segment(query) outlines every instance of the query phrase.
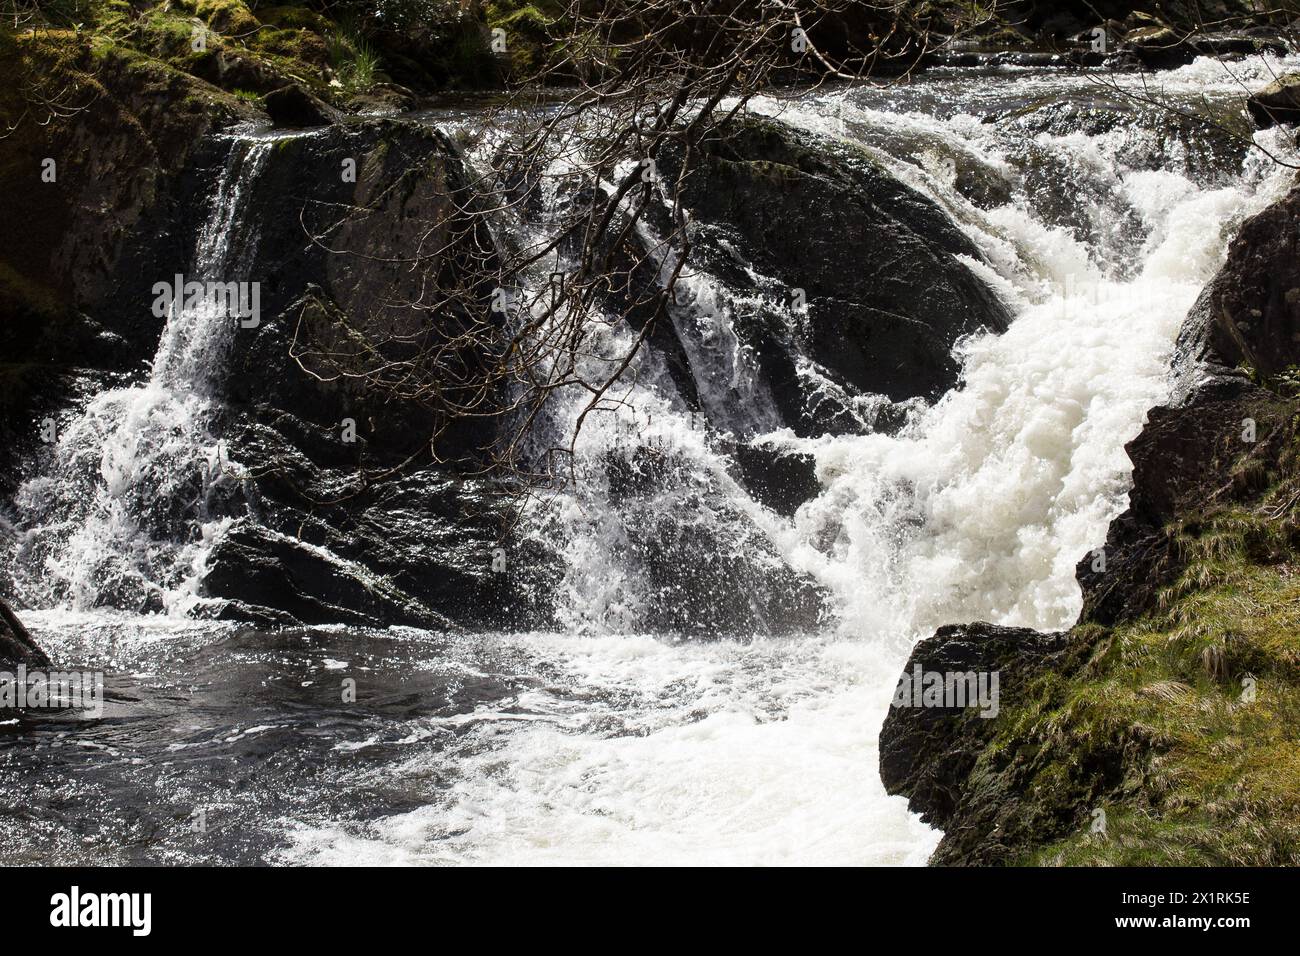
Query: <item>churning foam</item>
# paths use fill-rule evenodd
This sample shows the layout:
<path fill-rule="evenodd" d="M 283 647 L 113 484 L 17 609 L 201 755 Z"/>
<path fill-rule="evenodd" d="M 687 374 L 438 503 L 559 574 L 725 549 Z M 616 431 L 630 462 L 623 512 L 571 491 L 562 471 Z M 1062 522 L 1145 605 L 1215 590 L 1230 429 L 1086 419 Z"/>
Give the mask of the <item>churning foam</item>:
<path fill-rule="evenodd" d="M 645 636 L 574 637 L 537 635 L 492 639 L 519 642 L 558 670 L 549 686 L 475 714 L 474 747 L 441 756 L 453 781 L 424 808 L 385 819 L 363 834 L 340 827 L 292 827 L 289 860 L 322 864 L 663 864 L 922 864 L 939 836 L 909 814 L 903 801 L 884 797 L 878 777 L 875 715 L 884 713 L 897 673 L 897 661 L 867 643 L 811 638 L 802 641 L 671 645 Z M 428 756 L 418 753 L 398 773 L 427 771 Z"/>
<path fill-rule="evenodd" d="M 1108 522 L 1125 506 L 1131 467 L 1123 449 L 1164 394 L 1167 361 L 1180 321 L 1222 258 L 1230 225 L 1263 206 L 1287 187 L 1288 173 L 1253 156 L 1232 187 L 1201 187 L 1180 171 L 1127 169 L 1116 162 L 1114 138 L 1073 136 L 1041 145 L 1109 176 L 1108 195 L 1126 205 L 1142 224 L 1142 242 L 1124 253 L 1139 260 L 1122 281 L 1107 270 L 1108 258 L 1062 229 L 1045 225 L 1022 193 L 998 210 L 977 210 L 956 192 L 941 168 L 880 156 L 896 173 L 949 209 L 989 260 L 971 264 L 1018 314 L 1007 334 L 971 337 L 959 345 L 964 384 L 897 434 L 780 441 L 815 454 L 823 491 L 787 522 L 743 500 L 736 508 L 759 521 L 788 560 L 834 591 L 842 619 L 830 633 L 801 639 L 678 645 L 598 628 L 589 636 L 502 637 L 549 661 L 558 673 L 549 685 L 466 718 L 475 727 L 456 753 L 412 754 L 408 770 L 426 770 L 431 760 L 451 782 L 421 809 L 358 828 L 292 824 L 290 860 L 342 863 L 923 863 L 939 837 L 883 792 L 878 773 L 877 735 L 909 646 L 941 623 L 980 620 L 1045 628 L 1066 627 L 1080 609 L 1074 563 L 1103 542 Z M 863 108 L 860 120 L 914 125 L 1006 172 L 1013 144 L 966 117 L 878 114 Z M 575 607 L 608 619 L 609 591 L 598 584 L 620 574 L 589 514 L 574 546 L 588 572 L 576 580 Z M 846 104 L 825 98 L 779 106 L 784 121 L 837 136 Z M 694 447 L 701 472 L 724 471 L 701 438 L 659 398 L 655 427 L 678 430 L 678 448 Z M 1170 76 L 1190 89 L 1225 79 L 1202 62 Z"/>

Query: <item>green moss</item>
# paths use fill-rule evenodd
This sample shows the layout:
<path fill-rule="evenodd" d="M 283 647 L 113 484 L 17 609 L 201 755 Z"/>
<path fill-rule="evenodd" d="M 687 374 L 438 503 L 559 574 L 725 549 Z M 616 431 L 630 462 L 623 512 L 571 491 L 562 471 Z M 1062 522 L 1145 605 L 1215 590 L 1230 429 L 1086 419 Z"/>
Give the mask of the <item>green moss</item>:
<path fill-rule="evenodd" d="M 196 25 L 192 18 L 156 8 L 144 15 L 137 24 L 129 44 L 134 48 L 164 60 L 182 60 L 191 56 L 196 35 Z M 214 42 L 213 47 L 220 45 Z"/>
<path fill-rule="evenodd" d="M 335 29 L 335 25 L 319 13 L 303 7 L 284 5 L 283 6 L 257 7 L 257 17 L 263 24 L 290 29 L 305 29 L 313 32 L 322 37 Z"/>
<path fill-rule="evenodd" d="M 564 5 L 556 0 L 539 0 L 529 3 L 522 3 L 517 0 L 491 0 L 484 7 L 489 29 L 505 31 L 506 55 L 510 64 L 510 72 L 517 76 L 525 77 L 536 74 L 550 60 L 554 50 L 555 37 L 563 28 Z"/>
<path fill-rule="evenodd" d="M 1178 533 L 1186 564 L 1177 580 L 1161 594 L 1160 607 L 1140 620 L 1110 629 L 1091 626 L 1092 657 L 1075 675 L 1047 674 L 1038 679 L 1021 705 L 1002 714 L 994 743 L 981 757 L 981 772 L 991 773 L 1017 759 L 1033 768 L 1025 776 L 1031 801 L 1044 812 L 1075 820 L 1075 832 L 1018 858 L 1026 864 L 1165 865 L 1294 865 L 1300 862 L 1300 556 L 1294 548 L 1293 524 L 1284 517 L 1295 497 L 1295 481 L 1284 477 L 1251 505 L 1217 510 Z M 1106 834 L 1092 833 L 1092 810 L 1106 811 Z"/>
<path fill-rule="evenodd" d="M 330 53 L 327 39 L 307 29 L 262 28 L 250 41 L 249 48 L 263 54 L 293 61 L 318 70 L 330 61 Z"/>
<path fill-rule="evenodd" d="M 245 39 L 254 36 L 262 25 L 242 0 L 172 0 L 171 8 L 194 16 L 224 37 L 232 39 Z"/>

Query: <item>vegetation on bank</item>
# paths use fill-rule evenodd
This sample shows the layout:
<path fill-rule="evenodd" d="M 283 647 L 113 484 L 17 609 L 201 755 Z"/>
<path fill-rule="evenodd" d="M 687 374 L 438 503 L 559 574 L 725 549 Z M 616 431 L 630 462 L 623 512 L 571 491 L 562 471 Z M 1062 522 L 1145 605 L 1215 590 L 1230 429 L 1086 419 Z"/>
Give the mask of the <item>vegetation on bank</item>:
<path fill-rule="evenodd" d="M 351 98 L 396 86 L 416 93 L 488 87 L 501 82 L 510 61 L 492 49 L 494 25 L 538 23 L 537 7 L 504 2 L 486 6 L 460 0 L 382 0 L 365 3 L 258 3 L 254 0 L 165 0 L 135 4 L 122 0 L 38 0 L 21 16 L 0 27 L 9 39 L 33 32 L 66 41 L 87 40 L 98 50 L 112 48 L 146 56 L 250 99 L 294 81 L 335 105 L 346 106 Z"/>
<path fill-rule="evenodd" d="M 509 81 L 565 82 L 610 66 L 628 30 L 663 30 L 665 41 L 702 56 L 712 47 L 694 32 L 662 19 L 669 7 L 658 7 L 647 27 L 637 3 L 617 0 L 582 5 L 583 28 L 574 34 L 572 0 L 81 0 L 12 0 L 13 12 L 0 20 L 0 35 L 56 31 L 146 55 L 246 98 L 255 98 L 292 81 L 339 107 L 374 105 L 367 96 L 393 101 L 396 93 L 419 96 L 446 91 L 495 88 Z M 955 0 L 903 0 L 891 6 L 840 0 L 806 0 L 804 14 L 821 50 L 840 57 L 852 52 L 868 56 L 875 71 L 897 72 L 923 53 L 962 39 L 1001 49 L 1056 42 L 1103 22 L 1115 37 L 1160 32 L 1180 38 L 1198 30 L 1243 27 L 1260 19 L 1246 0 L 1215 0 L 1213 17 L 1202 17 L 1196 5 L 1157 3 L 1037 3 Z M 884 60 L 869 51 L 886 51 Z"/>
<path fill-rule="evenodd" d="M 1156 607 L 1141 618 L 1110 627 L 1084 623 L 1071 636 L 1092 649 L 1084 665 L 1067 674 L 1053 669 L 1037 676 L 1017 707 L 1004 709 L 993 740 L 972 772 L 971 781 L 1014 770 L 1029 813 L 1041 819 L 1047 832 L 1060 832 L 1059 820 L 1075 821 L 1075 832 L 1011 858 L 1010 862 L 1033 865 L 1300 865 L 1300 519 L 1300 405 L 1281 395 L 1275 404 L 1256 411 L 1260 430 L 1280 428 L 1286 446 L 1275 468 L 1266 468 L 1252 455 L 1239 459 L 1228 495 L 1167 528 L 1183 564 L 1175 580 L 1160 592 Z"/>

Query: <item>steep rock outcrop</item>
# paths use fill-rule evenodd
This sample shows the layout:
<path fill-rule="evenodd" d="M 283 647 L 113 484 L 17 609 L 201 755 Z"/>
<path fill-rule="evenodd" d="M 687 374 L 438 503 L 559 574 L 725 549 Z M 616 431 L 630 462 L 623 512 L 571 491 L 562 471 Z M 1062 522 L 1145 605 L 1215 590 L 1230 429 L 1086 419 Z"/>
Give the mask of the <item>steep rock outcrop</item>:
<path fill-rule="evenodd" d="M 373 119 L 277 140 L 246 199 L 257 220 L 240 224 L 247 277 L 261 283 L 262 320 L 255 329 L 238 329 L 220 391 L 223 407 L 220 426 L 230 458 L 248 477 L 229 509 L 238 522 L 215 544 L 200 583 L 211 615 L 258 620 L 526 627 L 545 621 L 550 562 L 534 544 L 503 541 L 511 507 L 480 477 L 479 450 L 493 439 L 493 421 L 449 425 L 440 419 L 432 402 L 375 389 L 322 358 L 366 341 L 398 361 L 456 338 L 487 313 L 423 300 L 438 276 L 459 275 L 466 283 L 483 282 L 494 252 L 486 221 L 474 213 L 460 157 L 446 137 L 428 125 Z M 441 388 L 477 387 L 492 356 L 481 351 L 480 339 L 424 370 Z M 466 296 L 488 303 L 491 282 Z M 355 181 L 341 172 L 354 163 Z"/>
<path fill-rule="evenodd" d="M 1090 557 L 1080 562 L 1078 575 L 1085 601 L 1083 619 L 1109 624 L 1129 619 L 1150 608 L 1160 587 L 1167 584 L 1180 565 L 1168 527 L 1215 499 L 1254 493 L 1287 450 L 1289 403 L 1268 389 L 1300 364 L 1300 192 L 1295 190 L 1246 222 L 1232 242 L 1224 266 L 1201 294 L 1183 324 L 1175 349 L 1171 405 L 1153 409 L 1141 434 L 1125 448 L 1135 466 L 1129 507 L 1107 531 L 1105 573 L 1093 572 Z"/>
<path fill-rule="evenodd" d="M 915 698 L 895 702 L 880 735 L 881 777 L 889 793 L 905 793 L 926 822 L 945 829 L 966 798 L 967 780 L 981 752 L 988 745 L 996 725 L 993 717 L 984 717 L 973 707 L 916 706 Z M 1069 656 L 1070 644 L 1065 633 L 1045 634 L 1026 629 L 976 624 L 944 627 L 913 651 L 904 674 L 909 680 L 919 666 L 922 674 L 998 674 L 998 709 L 1015 704 L 1018 694 L 1035 674 L 1047 668 L 1060 668 Z"/>
<path fill-rule="evenodd" d="M 956 384 L 959 371 L 951 350 L 959 337 L 979 331 L 1005 329 L 1010 317 L 1006 307 L 962 261 L 982 258 L 972 243 L 932 201 L 908 187 L 863 152 L 765 119 L 747 118 L 706 147 L 704 160 L 687 183 L 682 200 L 691 217 L 692 261 L 717 282 L 682 281 L 669 308 L 671 321 L 658 323 L 649 338 L 687 401 L 705 410 L 718 427 L 745 439 L 754 432 L 788 427 L 800 437 L 897 429 L 917 400 L 934 400 Z M 788 515 L 817 490 L 808 460 L 784 456 L 776 447 L 736 446 L 737 476 L 754 495 Z M 718 370 L 735 364 L 734 349 L 746 353 L 745 364 L 757 370 L 719 382 Z M 670 153 L 664 160 L 664 176 L 676 177 L 679 157 Z M 633 277 L 643 287 L 652 287 L 654 275 Z"/>
<path fill-rule="evenodd" d="M 0 442 L 13 451 L 0 465 L 0 497 L 12 492 L 19 478 L 19 464 L 36 443 L 40 419 L 74 395 L 101 386 L 109 376 L 135 369 L 152 356 L 162 323 L 148 311 L 147 289 L 158 279 L 156 263 L 180 258 L 191 239 L 180 224 L 188 220 L 196 183 L 186 172 L 204 136 L 225 124 L 256 115 L 250 106 L 154 60 L 114 49 L 98 50 L 72 34 L 12 36 L 0 43 L 0 75 L 14 79 L 0 96 L 6 122 L 16 128 L 0 142 L 0 187 L 5 191 L 9 228 L 0 231 L 0 310 L 7 316 L 0 328 Z"/>
<path fill-rule="evenodd" d="M 689 182 L 683 199 L 699 228 L 698 259 L 727 284 L 734 332 L 754 357 L 784 423 L 801 435 L 858 431 L 864 423 L 851 409 L 854 398 L 879 397 L 887 404 L 918 398 L 934 400 L 956 384 L 958 371 L 951 349 L 957 338 L 976 331 L 1005 329 L 1010 317 L 1005 307 L 960 259 L 981 257 L 971 241 L 930 201 L 901 182 L 864 154 L 768 120 L 745 120 L 720 141 L 709 144 L 705 165 Z"/>
<path fill-rule="evenodd" d="M 420 308 L 430 270 L 473 277 L 492 259 L 492 238 L 469 207 L 461 161 L 450 141 L 430 128 L 407 123 L 360 122 L 283 136 L 270 145 L 241 202 L 256 213 L 230 223 L 229 275 L 202 278 L 259 283 L 261 319 L 256 327 L 236 329 L 223 367 L 210 369 L 222 460 L 175 476 L 179 498 L 142 517 L 150 534 L 178 541 L 193 539 L 204 516 L 230 521 L 201 570 L 201 614 L 255 621 L 505 625 L 529 626 L 544 619 L 551 562 L 531 545 L 501 541 L 511 507 L 478 472 L 477 451 L 492 438 L 492 422 L 446 429 L 426 403 L 395 399 L 293 352 L 345 351 L 354 332 L 384 343 L 375 354 L 400 359 L 412 349 L 454 337 L 478 317 L 456 308 Z M 221 131 L 234 121 L 266 121 L 254 106 L 150 57 L 61 35 L 6 41 L 4 75 L 39 75 L 75 109 L 46 125 L 36 96 L 11 88 L 4 106 L 18 130 L 3 141 L 5 184 L 29 230 L 6 230 L 0 243 L 0 296 L 13 318 L 0 331 L 0 425 L 8 447 L 0 491 L 7 498 L 23 477 L 19 464 L 37 459 L 40 419 L 112 384 L 135 382 L 154 357 L 165 320 L 150 309 L 153 284 L 177 274 L 196 277 L 195 226 L 210 216 L 209 198 L 233 151 L 252 150 L 252 141 Z M 448 350 L 436 375 L 441 387 L 478 387 L 481 365 L 493 357 L 470 348 Z M 142 598 L 133 591 L 101 597 L 137 609 Z M 239 480 L 211 482 L 210 468 L 239 469 Z M 44 158 L 55 160 L 50 183 L 41 181 Z M 217 213 L 236 219 L 236 194 Z"/>

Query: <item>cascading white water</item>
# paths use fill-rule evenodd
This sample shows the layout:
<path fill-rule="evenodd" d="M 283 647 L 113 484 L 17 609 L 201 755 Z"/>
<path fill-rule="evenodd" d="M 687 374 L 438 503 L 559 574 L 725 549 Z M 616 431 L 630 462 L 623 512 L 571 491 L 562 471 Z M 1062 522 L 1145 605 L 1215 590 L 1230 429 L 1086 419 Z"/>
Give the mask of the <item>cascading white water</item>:
<path fill-rule="evenodd" d="M 539 531 L 562 543 L 564 634 L 457 634 L 401 667 L 449 675 L 435 690 L 453 704 L 414 712 L 403 696 L 398 722 L 375 721 L 308 698 L 314 665 L 331 678 L 382 638 L 341 627 L 307 631 L 301 657 L 284 635 L 269 655 L 255 632 L 197 653 L 201 665 L 177 681 L 220 685 L 213 717 L 181 707 L 161 760 L 105 759 L 87 779 L 126 779 L 127 801 L 138 804 L 144 778 L 171 819 L 170 795 L 200 786 L 172 764 L 173 746 L 245 773 L 225 797 L 252 794 L 250 819 L 290 843 L 286 858 L 328 862 L 923 863 L 939 837 L 880 786 L 876 737 L 908 648 L 940 623 L 981 619 L 1047 628 L 1067 625 L 1079 609 L 1074 563 L 1103 540 L 1107 523 L 1124 505 L 1130 467 L 1122 449 L 1163 394 L 1169 348 L 1186 308 L 1220 261 L 1231 226 L 1281 192 L 1292 175 L 1257 155 L 1220 176 L 1199 174 L 1185 145 L 1128 122 L 1094 134 L 1066 127 L 1021 134 L 975 117 L 985 96 L 1025 102 L 1088 93 L 1087 77 L 1010 70 L 1004 82 L 940 73 L 897 91 L 840 91 L 753 104 L 795 126 L 851 140 L 946 210 L 985 255 L 968 266 L 1001 295 L 1017 316 L 1009 332 L 961 342 L 963 385 L 929 409 L 917 405 L 901 433 L 800 440 L 778 430 L 764 439 L 815 456 L 822 492 L 789 520 L 764 509 L 733 479 L 718 430 L 746 437 L 773 427 L 761 383 L 730 322 L 744 302 L 713 275 L 692 275 L 673 316 L 710 424 L 693 415 L 655 354 L 643 354 L 621 412 L 590 419 L 577 453 L 587 483 L 556 500 Z M 171 314 L 147 382 L 103 393 L 63 427 L 44 475 L 21 489 L 19 586 L 27 603 L 185 610 L 188 584 L 215 524 L 206 503 L 227 484 L 212 431 L 215 383 L 236 325 L 204 310 Z M 648 586 L 637 538 L 667 525 L 731 557 L 804 571 L 834 595 L 834 618 L 813 633 L 786 638 L 674 640 L 646 625 L 664 594 Z M 198 278 L 239 278 L 247 203 L 270 143 L 236 141 L 196 252 Z M 1173 95 L 1230 97 L 1238 86 L 1214 60 L 1161 76 Z M 648 446 L 670 467 L 632 501 L 615 495 L 606 464 L 632 465 Z M 956 189 L 954 157 L 971 161 L 1006 185 L 1008 202 L 978 209 Z M 116 631 L 102 615 L 27 614 L 39 635 Z M 1073 211 L 1029 187 L 1034 162 L 1078 187 Z M 298 758 L 334 748 L 341 769 L 316 791 Z M 257 789 L 275 767 L 251 742 L 262 736 L 288 769 L 288 794 Z M 1259 85 L 1278 64 L 1236 68 L 1247 85 Z M 566 435 L 582 405 L 558 410 L 552 428 Z M 632 332 L 611 327 L 603 344 L 613 356 Z M 873 420 L 872 396 L 849 396 L 865 424 Z M 202 853 L 185 826 L 185 838 L 162 853 Z M 420 648 L 429 634 L 396 630 L 404 645 Z M 229 684 L 257 658 L 271 669 Z M 799 367 L 807 382 L 825 381 L 810 359 Z M 374 819 L 386 791 L 400 811 Z M 140 630 L 188 632 L 173 619 Z M 1283 150 L 1280 133 L 1260 138 Z"/>
<path fill-rule="evenodd" d="M 214 409 L 213 385 L 225 364 L 238 320 L 213 298 L 197 303 L 172 301 L 148 379 L 141 385 L 104 391 L 61 427 L 40 476 L 25 483 L 14 498 L 20 529 L 13 562 L 19 594 L 32 606 L 66 605 L 78 610 L 104 605 L 139 611 L 181 610 L 205 543 L 216 529 L 206 504 L 237 465 L 225 460 L 209 429 Z M 189 281 L 234 282 L 251 252 L 250 237 L 240 232 L 252 188 L 273 146 L 268 139 L 234 139 L 197 236 Z M 149 289 L 140 289 L 140 309 L 148 309 L 154 297 Z M 159 282 L 173 282 L 173 274 L 158 275 Z"/>
<path fill-rule="evenodd" d="M 640 612 L 636 575 L 618 560 L 626 530 L 597 485 L 560 502 L 559 519 L 566 532 L 573 636 L 493 637 L 547 663 L 548 686 L 474 713 L 476 747 L 435 758 L 455 781 L 426 807 L 372 824 L 363 832 L 329 826 L 298 827 L 291 858 L 331 862 L 638 863 L 923 863 L 939 837 L 880 787 L 876 738 L 909 646 L 942 623 L 981 620 L 1045 628 L 1066 627 L 1080 610 L 1074 564 L 1104 540 L 1107 524 L 1125 505 L 1131 466 L 1122 450 L 1166 391 L 1165 372 L 1174 336 L 1196 294 L 1221 261 L 1231 227 L 1284 191 L 1293 174 L 1255 153 L 1223 183 L 1193 177 L 1174 143 L 1143 142 L 1162 153 L 1159 169 L 1125 161 L 1137 140 L 1156 134 L 1126 126 L 1094 136 L 1075 131 L 1015 137 L 958 110 L 874 108 L 857 93 L 754 103 L 795 126 L 852 139 L 869 128 L 972 156 L 1007 179 L 1012 201 L 984 212 L 958 194 L 942 154 L 877 151 L 877 158 L 950 212 L 989 260 L 969 263 L 1017 313 L 1009 333 L 974 337 L 960 344 L 963 386 L 912 419 L 901 433 L 803 440 L 779 433 L 770 439 L 815 455 L 823 491 L 788 522 L 757 506 L 727 476 L 726 467 L 660 378 L 635 389 L 636 435 L 669 444 L 688 463 L 685 481 L 712 484 L 796 566 L 812 574 L 838 597 L 839 619 L 826 633 L 797 639 L 679 644 L 634 635 Z M 1096 187 L 1099 207 L 1085 209 L 1086 238 L 1046 222 L 1016 174 L 1023 148 L 1034 148 Z M 1200 61 L 1163 78 L 1168 90 L 1230 97 L 1238 86 L 1217 61 Z M 613 420 L 589 429 L 579 452 L 593 462 L 617 447 L 628 426 Z M 1023 97 L 1087 90 L 1088 80 L 1026 74 Z M 957 104 L 981 96 L 980 81 L 968 82 L 948 95 Z M 1258 134 L 1275 152 L 1288 150 L 1280 135 Z M 1132 224 L 1106 228 L 1116 209 Z M 414 755 L 407 769 L 425 770 L 427 756 Z M 1245 77 L 1257 85 L 1276 63 Z M 681 519 L 715 521 L 707 509 Z"/>

